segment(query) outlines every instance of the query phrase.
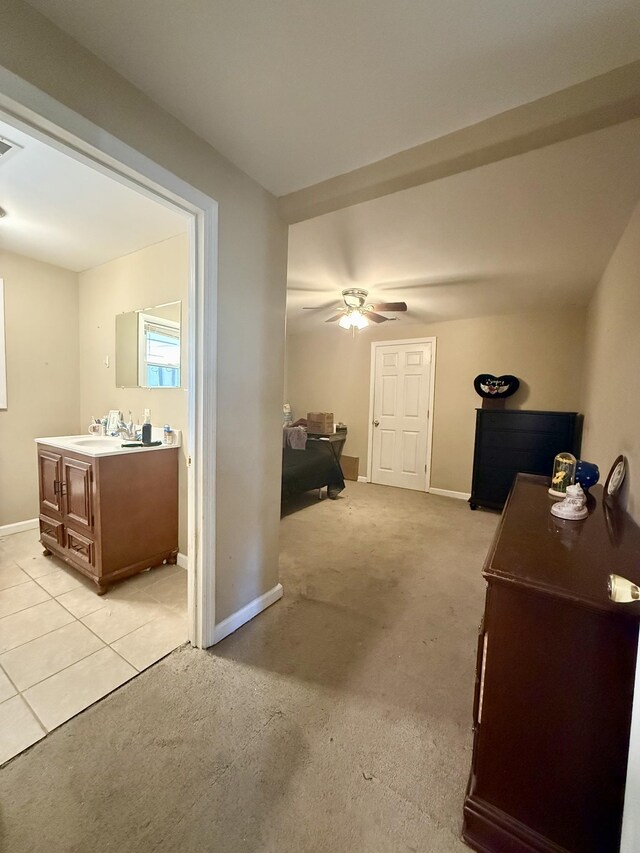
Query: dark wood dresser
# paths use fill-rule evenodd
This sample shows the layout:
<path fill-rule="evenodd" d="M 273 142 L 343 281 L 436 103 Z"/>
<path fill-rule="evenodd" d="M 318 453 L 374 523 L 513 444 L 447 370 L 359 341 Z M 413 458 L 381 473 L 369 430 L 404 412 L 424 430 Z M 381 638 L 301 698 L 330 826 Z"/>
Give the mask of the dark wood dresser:
<path fill-rule="evenodd" d="M 620 604 L 610 601 L 607 586 L 609 573 L 616 573 L 640 585 L 640 529 L 624 511 L 603 506 L 601 486 L 592 488 L 589 517 L 582 521 L 563 521 L 550 515 L 549 478 L 518 474 L 483 571 L 488 584 L 484 617 L 480 628 L 474 710 L 474 740 L 472 766 L 464 808 L 463 838 L 474 850 L 490 853 L 609 853 L 619 850 L 634 684 L 640 603 Z"/>
<path fill-rule="evenodd" d="M 581 418 L 576 412 L 562 412 L 483 408 L 476 410 L 476 427 L 471 498 L 469 502 L 472 510 L 480 506 L 502 510 L 517 473 L 522 472 L 547 476 L 551 474 L 554 458 L 559 452 L 568 451 L 579 457 L 581 433 Z"/>

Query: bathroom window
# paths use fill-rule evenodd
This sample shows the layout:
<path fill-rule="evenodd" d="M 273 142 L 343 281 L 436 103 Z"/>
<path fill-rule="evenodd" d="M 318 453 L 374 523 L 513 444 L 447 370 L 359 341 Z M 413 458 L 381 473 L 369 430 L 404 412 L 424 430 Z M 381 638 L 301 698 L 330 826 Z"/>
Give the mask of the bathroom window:
<path fill-rule="evenodd" d="M 140 356 L 139 375 L 144 378 L 143 384 L 147 387 L 180 387 L 180 324 L 170 320 L 141 313 L 139 317 L 140 329 L 139 339 L 140 345 Z"/>

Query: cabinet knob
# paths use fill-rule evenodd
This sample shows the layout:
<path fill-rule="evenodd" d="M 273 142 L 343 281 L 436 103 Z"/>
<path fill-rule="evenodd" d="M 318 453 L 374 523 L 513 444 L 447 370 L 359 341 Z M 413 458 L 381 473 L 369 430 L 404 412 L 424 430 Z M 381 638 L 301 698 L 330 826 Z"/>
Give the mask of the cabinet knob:
<path fill-rule="evenodd" d="M 628 603 L 640 601 L 640 587 L 627 579 L 618 575 L 610 574 L 608 578 L 607 588 L 610 599 L 617 603 Z"/>

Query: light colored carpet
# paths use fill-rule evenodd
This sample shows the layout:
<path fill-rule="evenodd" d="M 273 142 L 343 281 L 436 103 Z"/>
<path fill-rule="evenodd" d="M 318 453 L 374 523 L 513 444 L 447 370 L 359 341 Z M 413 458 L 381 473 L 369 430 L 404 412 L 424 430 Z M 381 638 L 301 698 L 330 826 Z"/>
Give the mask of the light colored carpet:
<path fill-rule="evenodd" d="M 181 648 L 121 689 L 66 724 L 0 771 L 0 849 L 5 852 L 206 851 L 213 853 L 325 853 L 413 851 L 462 853 L 468 849 L 460 840 L 462 805 L 471 756 L 471 716 L 477 631 L 483 607 L 482 563 L 498 520 L 497 514 L 470 511 L 464 502 L 390 488 L 351 483 L 338 501 L 301 497 L 282 520 L 282 578 L 286 597 L 210 652 Z"/>

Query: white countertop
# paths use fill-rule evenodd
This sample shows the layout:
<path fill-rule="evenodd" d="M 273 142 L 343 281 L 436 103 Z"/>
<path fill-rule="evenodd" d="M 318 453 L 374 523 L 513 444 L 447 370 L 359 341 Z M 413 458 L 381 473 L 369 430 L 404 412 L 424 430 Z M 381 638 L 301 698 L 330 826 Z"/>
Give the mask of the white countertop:
<path fill-rule="evenodd" d="M 180 446 L 181 435 L 180 431 L 174 431 L 174 445 L 163 444 L 146 447 L 122 447 L 123 443 L 129 443 L 127 439 L 120 437 L 96 436 L 88 434 L 71 436 L 61 436 L 36 438 L 35 442 L 60 449 L 82 454 L 93 457 L 100 457 L 117 455 L 147 453 L 153 451 L 170 450 Z M 163 428 L 153 427 L 152 432 L 152 440 L 157 441 L 163 439 Z"/>

